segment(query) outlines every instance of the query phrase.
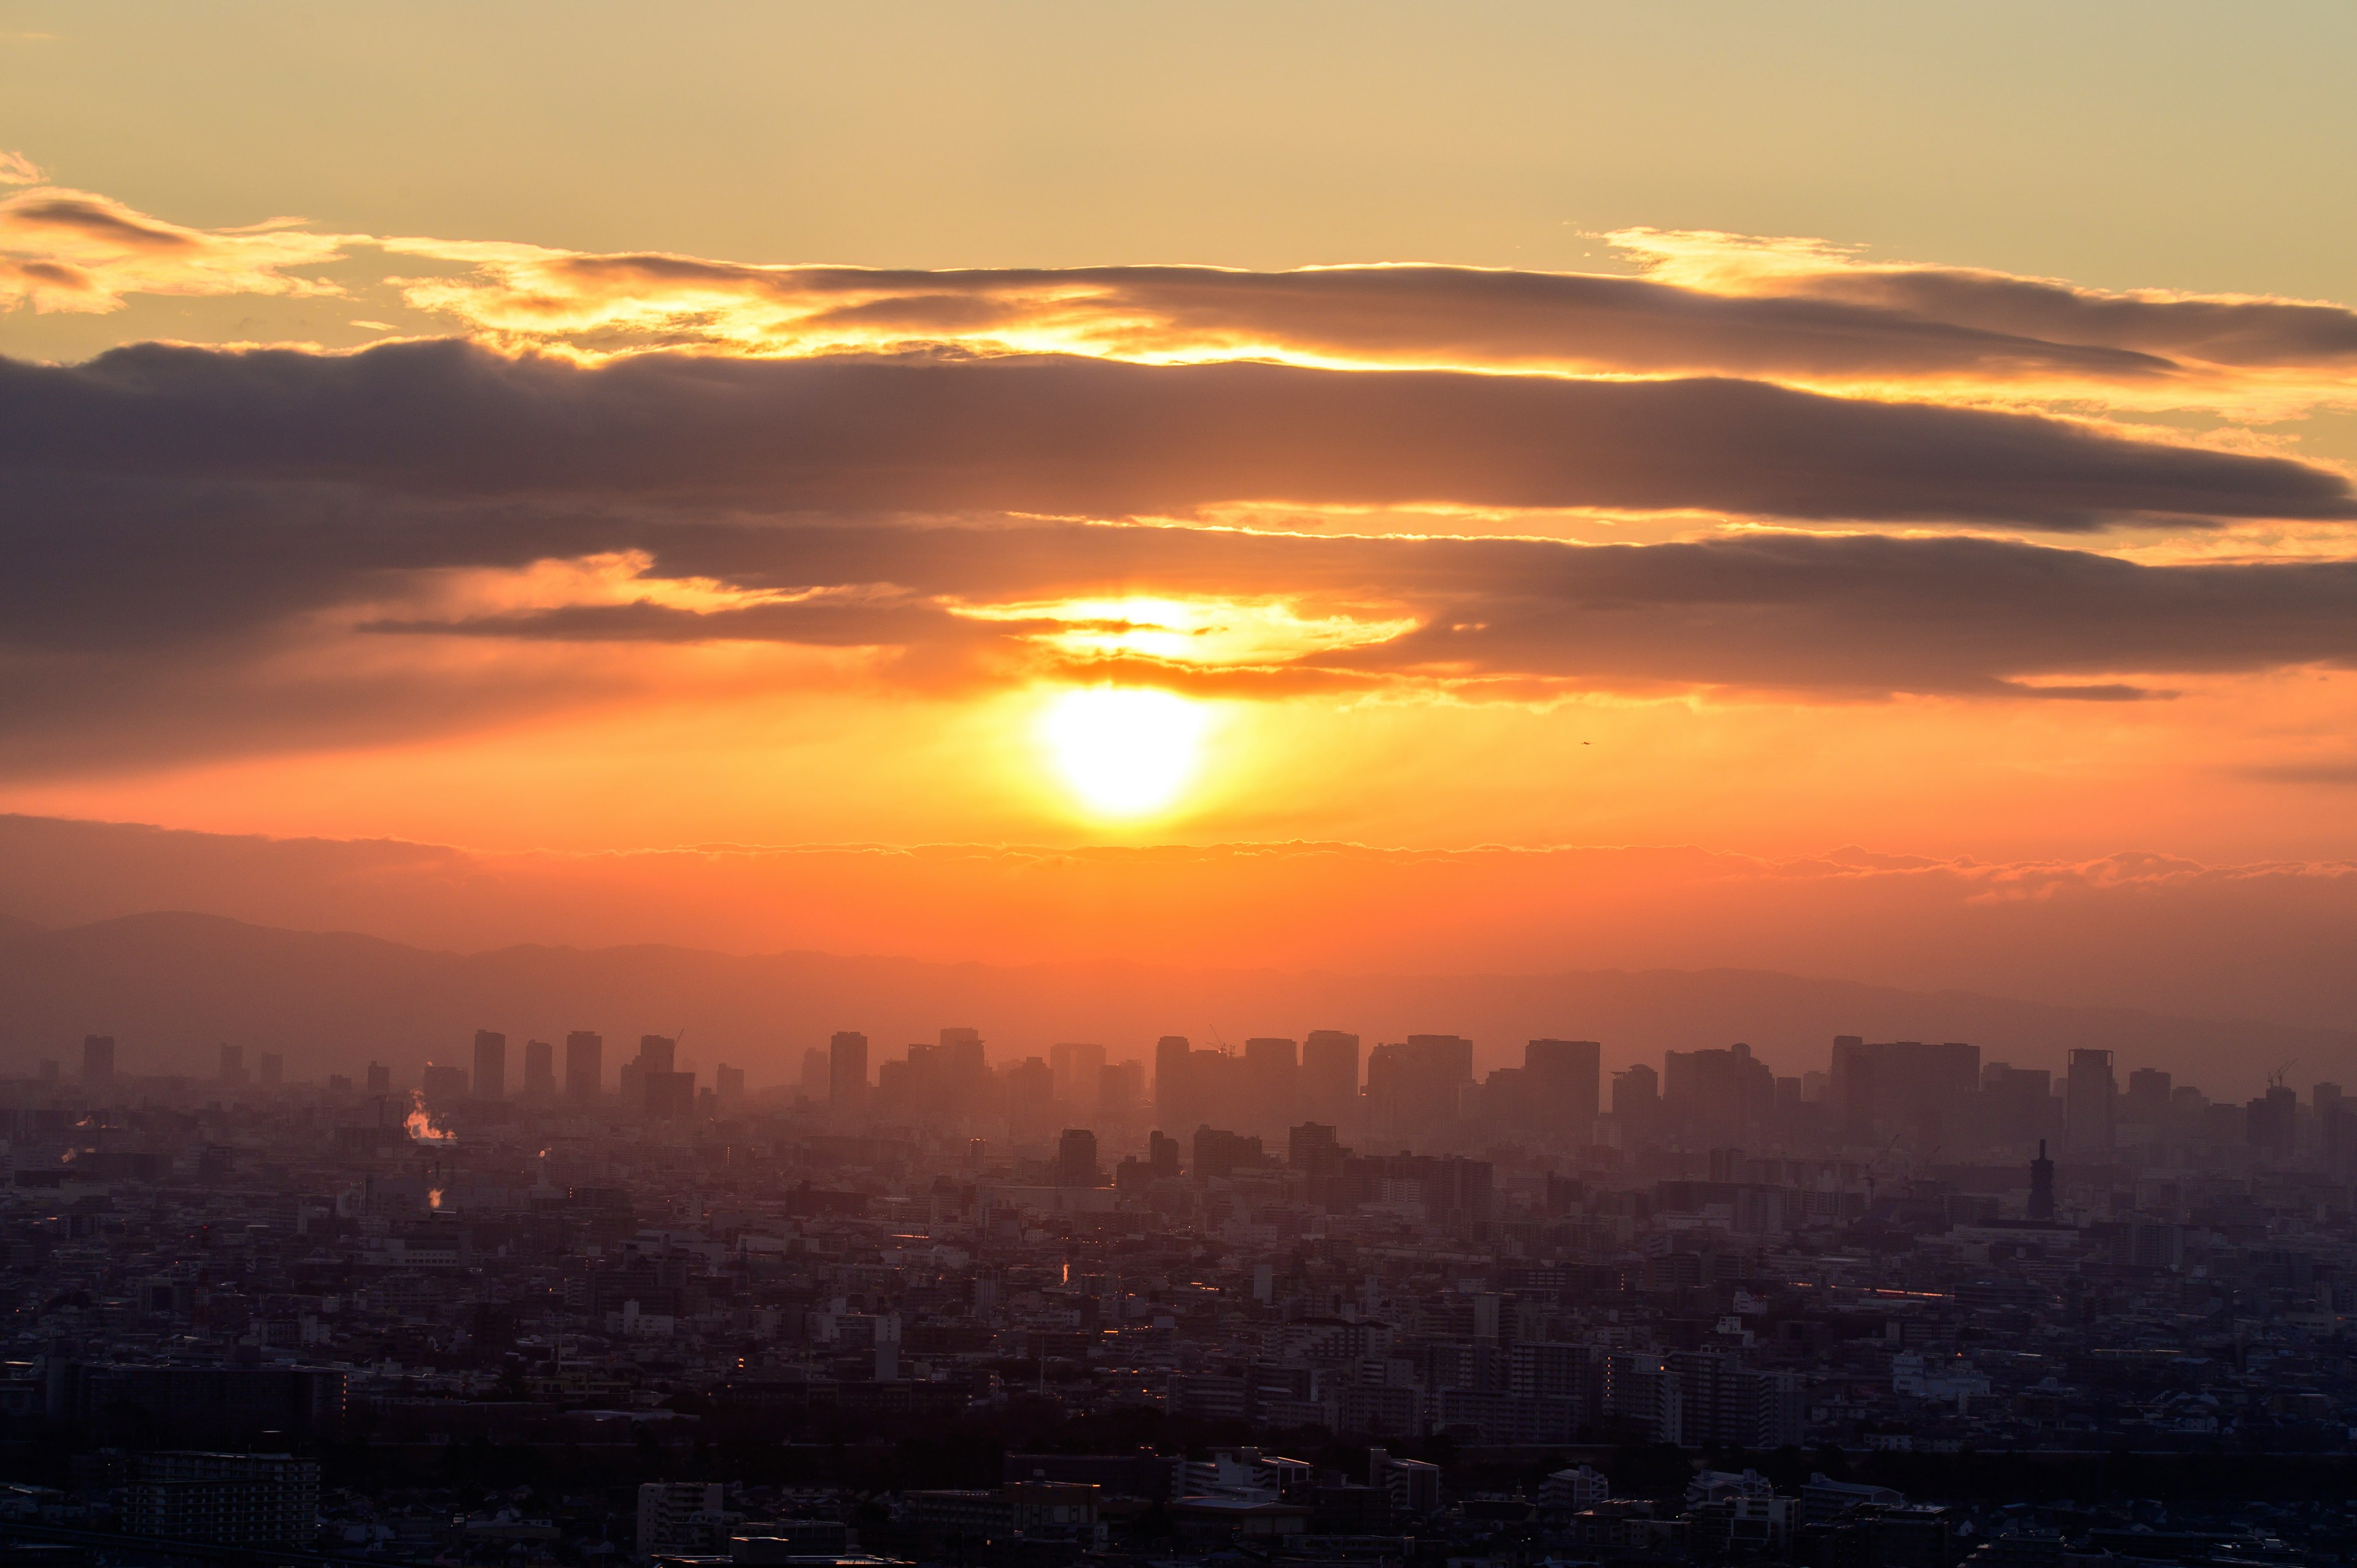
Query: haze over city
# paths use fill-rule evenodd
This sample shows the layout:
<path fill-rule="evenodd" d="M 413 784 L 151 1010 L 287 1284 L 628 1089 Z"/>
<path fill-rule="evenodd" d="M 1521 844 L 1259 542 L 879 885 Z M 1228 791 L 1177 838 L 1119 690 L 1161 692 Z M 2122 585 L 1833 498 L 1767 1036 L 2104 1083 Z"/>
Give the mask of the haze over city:
<path fill-rule="evenodd" d="M 2353 1561 L 2357 1358 L 2357 217 L 2336 179 L 2357 148 L 2347 5 L 0 5 L 0 1560 L 299 1561 L 1423 1568 L 1770 1561 L 1820 1567 Z"/>

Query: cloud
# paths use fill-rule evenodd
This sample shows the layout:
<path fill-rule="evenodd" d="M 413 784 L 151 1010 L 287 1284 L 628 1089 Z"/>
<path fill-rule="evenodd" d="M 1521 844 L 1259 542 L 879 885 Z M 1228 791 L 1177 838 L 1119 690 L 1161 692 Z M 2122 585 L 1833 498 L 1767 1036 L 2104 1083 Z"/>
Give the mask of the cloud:
<path fill-rule="evenodd" d="M 29 185 L 40 183 L 45 177 L 43 171 L 19 153 L 0 149 L 0 185 Z"/>
<path fill-rule="evenodd" d="M 1147 366 L 1075 358 L 833 357 L 796 361 L 651 354 L 593 368 L 434 342 L 389 345 L 346 357 L 135 346 L 72 368 L 0 363 L 0 460 L 11 467 L 348 482 L 425 494 L 664 496 L 776 510 L 1165 515 L 1229 501 L 1706 510 L 1792 520 L 1949 522 L 2080 532 L 2133 521 L 2357 518 L 2357 498 L 2341 476 L 2301 462 L 2164 444 L 2051 418 L 1936 405 L 1838 399 L 1743 381 L 1591 381 L 1434 372 L 1353 372 L 1255 363 Z"/>
<path fill-rule="evenodd" d="M 178 225 L 142 214 L 107 197 L 70 189 L 37 186 L 0 200 L 0 310 L 28 305 L 33 310 L 102 313 L 119 309 L 134 293 L 176 295 L 241 295 L 309 296 L 339 295 L 342 290 L 331 282 L 291 275 L 288 269 L 320 265 L 343 256 L 351 243 L 346 237 L 303 232 L 290 218 L 235 230 L 210 231 Z M 13 166 L 37 179 L 39 172 L 18 159 Z"/>
<path fill-rule="evenodd" d="M 1863 262 L 1857 250 L 1815 241 L 1762 239 L 1710 232 L 1628 230 L 1606 236 L 1618 249 L 1646 263 L 1650 278 L 1725 298 L 1820 304 L 1949 325 L 1958 329 L 2149 358 L 2181 366 L 2268 371 L 2301 369 L 2343 371 L 2357 365 L 2357 313 L 2335 304 L 2249 295 L 2201 295 L 2162 290 L 2108 292 L 1990 270 Z"/>

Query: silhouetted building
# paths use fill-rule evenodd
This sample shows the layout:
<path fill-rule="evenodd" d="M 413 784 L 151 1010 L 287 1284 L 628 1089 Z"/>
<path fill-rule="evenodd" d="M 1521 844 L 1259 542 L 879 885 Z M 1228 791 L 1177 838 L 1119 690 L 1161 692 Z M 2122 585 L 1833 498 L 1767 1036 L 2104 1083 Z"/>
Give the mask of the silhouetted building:
<path fill-rule="evenodd" d="M 1100 1185 L 1097 1140 L 1093 1132 L 1088 1129 L 1065 1129 L 1060 1135 L 1056 1160 L 1055 1185 L 1064 1187 L 1093 1187 Z"/>
<path fill-rule="evenodd" d="M 1135 1058 L 1106 1065 L 1099 1070 L 1097 1108 L 1101 1115 L 1118 1122 L 1134 1115 L 1145 1101 L 1145 1075 L 1143 1063 Z"/>
<path fill-rule="evenodd" d="M 593 1031 L 572 1031 L 566 1036 L 565 1090 L 567 1098 L 576 1101 L 593 1101 L 602 1093 L 602 1036 Z"/>
<path fill-rule="evenodd" d="M 1658 1135 L 1661 1116 L 1660 1077 L 1652 1069 L 1642 1064 L 1634 1064 L 1612 1076 L 1612 1115 L 1625 1144 L 1631 1146 Z"/>
<path fill-rule="evenodd" d="M 2048 1156 L 2046 1140 L 2039 1141 L 2038 1155 L 2031 1164 L 2029 1193 L 2025 1212 L 2028 1218 L 2036 1220 L 2050 1220 L 2055 1211 L 2054 1164 Z"/>
<path fill-rule="evenodd" d="M 1154 1095 L 1158 1118 L 1166 1126 L 1183 1127 L 1194 1119 L 1195 1104 L 1191 1085 L 1191 1044 L 1186 1036 L 1166 1036 L 1158 1038 L 1156 1047 Z"/>
<path fill-rule="evenodd" d="M 468 1070 L 461 1067 L 442 1065 L 428 1061 L 422 1069 L 420 1082 L 421 1091 L 429 1101 L 444 1104 L 467 1098 L 468 1090 Z"/>
<path fill-rule="evenodd" d="M 1249 1123 L 1269 1133 L 1290 1125 L 1295 1112 L 1298 1074 L 1297 1043 L 1288 1037 L 1253 1037 L 1244 1041 L 1244 1065 Z"/>
<path fill-rule="evenodd" d="M 86 1084 L 100 1085 L 111 1083 L 115 1074 L 116 1042 L 112 1036 L 86 1035 L 82 1043 L 82 1079 Z"/>
<path fill-rule="evenodd" d="M 716 1064 L 715 1071 L 715 1086 L 716 1098 L 725 1102 L 734 1102 L 743 1100 L 745 1093 L 745 1069 L 724 1063 Z"/>
<path fill-rule="evenodd" d="M 866 1107 L 868 1086 L 868 1042 L 866 1035 L 854 1031 L 838 1031 L 831 1036 L 829 1050 L 829 1103 L 840 1113 L 856 1113 Z"/>
<path fill-rule="evenodd" d="M 1057 1103 L 1085 1109 L 1093 1108 L 1102 1088 L 1101 1078 L 1106 1059 L 1105 1047 L 1096 1044 L 1066 1042 L 1050 1046 L 1049 1059 L 1053 1078 L 1053 1097 Z"/>
<path fill-rule="evenodd" d="M 473 1037 L 473 1090 L 475 1098 L 487 1101 L 505 1099 L 506 1039 L 502 1033 L 479 1029 Z"/>
<path fill-rule="evenodd" d="M 1200 1127 L 1193 1136 L 1193 1176 L 1199 1181 L 1225 1178 L 1240 1168 L 1258 1168 L 1264 1162 L 1264 1144 L 1258 1137 L 1207 1127 Z"/>
<path fill-rule="evenodd" d="M 1535 1039 L 1527 1042 L 1523 1069 L 1523 1089 L 1528 1098 L 1531 1118 L 1545 1136 L 1576 1149 L 1589 1144 L 1600 1105 L 1600 1043 L 1593 1041 Z"/>
<path fill-rule="evenodd" d="M 2080 1048 L 2070 1051 L 2066 1089 L 2064 1152 L 2072 1155 L 2109 1155 L 2115 1144 L 2116 1088 L 2113 1069 L 2113 1054 L 2110 1050 Z"/>
<path fill-rule="evenodd" d="M 374 1097 L 391 1093 L 391 1069 L 388 1066 L 371 1061 L 366 1070 L 366 1092 Z"/>
<path fill-rule="evenodd" d="M 1462 1090 L 1472 1082 L 1470 1040 L 1456 1036 L 1412 1035 L 1403 1043 L 1379 1045 L 1369 1053 L 1366 1067 L 1366 1108 L 1371 1127 L 1378 1135 L 1409 1144 L 1435 1141 L 1455 1122 Z"/>
<path fill-rule="evenodd" d="M 524 1051 L 522 1092 L 525 1098 L 537 1101 L 544 1101 L 554 1097 L 556 1089 L 554 1047 L 550 1041 L 532 1039 L 527 1041 Z"/>
<path fill-rule="evenodd" d="M 1351 1123 L 1359 1109 L 1361 1040 L 1357 1035 L 1333 1030 L 1312 1030 L 1303 1041 L 1298 1085 L 1298 1104 L 1303 1114 L 1340 1126 Z"/>
<path fill-rule="evenodd" d="M 1154 1131 L 1149 1133 L 1148 1165 L 1153 1176 L 1159 1178 L 1176 1177 L 1181 1174 L 1181 1148 L 1178 1140 L 1159 1131 Z"/>

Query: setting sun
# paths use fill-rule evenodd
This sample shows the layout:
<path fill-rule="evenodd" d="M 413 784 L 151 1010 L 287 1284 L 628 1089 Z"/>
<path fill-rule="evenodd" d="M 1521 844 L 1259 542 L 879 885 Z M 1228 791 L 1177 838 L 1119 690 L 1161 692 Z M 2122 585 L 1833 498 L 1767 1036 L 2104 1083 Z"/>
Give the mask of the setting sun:
<path fill-rule="evenodd" d="M 1092 812 L 1105 816 L 1135 818 L 1170 806 L 1196 776 L 1207 717 L 1200 704 L 1160 690 L 1103 686 L 1069 692 L 1053 701 L 1040 719 L 1039 736 L 1065 784 Z"/>

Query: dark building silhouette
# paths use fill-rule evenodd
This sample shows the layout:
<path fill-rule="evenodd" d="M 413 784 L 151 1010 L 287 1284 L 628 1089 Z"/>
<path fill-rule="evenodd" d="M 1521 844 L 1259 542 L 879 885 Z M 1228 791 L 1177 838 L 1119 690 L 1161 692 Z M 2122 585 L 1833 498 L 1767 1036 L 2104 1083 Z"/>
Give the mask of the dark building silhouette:
<path fill-rule="evenodd" d="M 544 1101 L 554 1098 L 555 1090 L 553 1045 L 548 1041 L 534 1039 L 527 1041 L 524 1051 L 522 1093 L 527 1099 Z"/>
<path fill-rule="evenodd" d="M 2027 1218 L 2041 1220 L 2051 1219 L 2055 1214 L 2054 1164 L 2048 1156 L 2046 1140 L 2040 1139 L 2037 1155 L 2031 1164 L 2031 1184 L 2026 1209 Z"/>
<path fill-rule="evenodd" d="M 855 1031 L 838 1031 L 831 1036 L 829 1050 L 829 1101 L 837 1112 L 856 1113 L 866 1108 L 868 1088 L 868 1040 L 865 1035 Z"/>
<path fill-rule="evenodd" d="M 590 1031 L 574 1031 L 566 1035 L 565 1091 L 567 1098 L 576 1101 L 594 1101 L 602 1092 L 602 1035 Z"/>
<path fill-rule="evenodd" d="M 506 1038 L 502 1033 L 479 1029 L 473 1037 L 473 1090 L 475 1098 L 487 1101 L 503 1100 L 505 1096 Z"/>
<path fill-rule="evenodd" d="M 1055 1185 L 1064 1187 L 1093 1187 L 1101 1184 L 1097 1141 L 1093 1131 L 1082 1128 L 1065 1129 L 1060 1135 L 1056 1160 Z"/>
<path fill-rule="evenodd" d="M 1304 1114 L 1340 1126 L 1351 1123 L 1359 1109 L 1361 1044 L 1358 1035 L 1332 1030 L 1312 1030 L 1303 1041 L 1298 1085 L 1298 1107 Z"/>

